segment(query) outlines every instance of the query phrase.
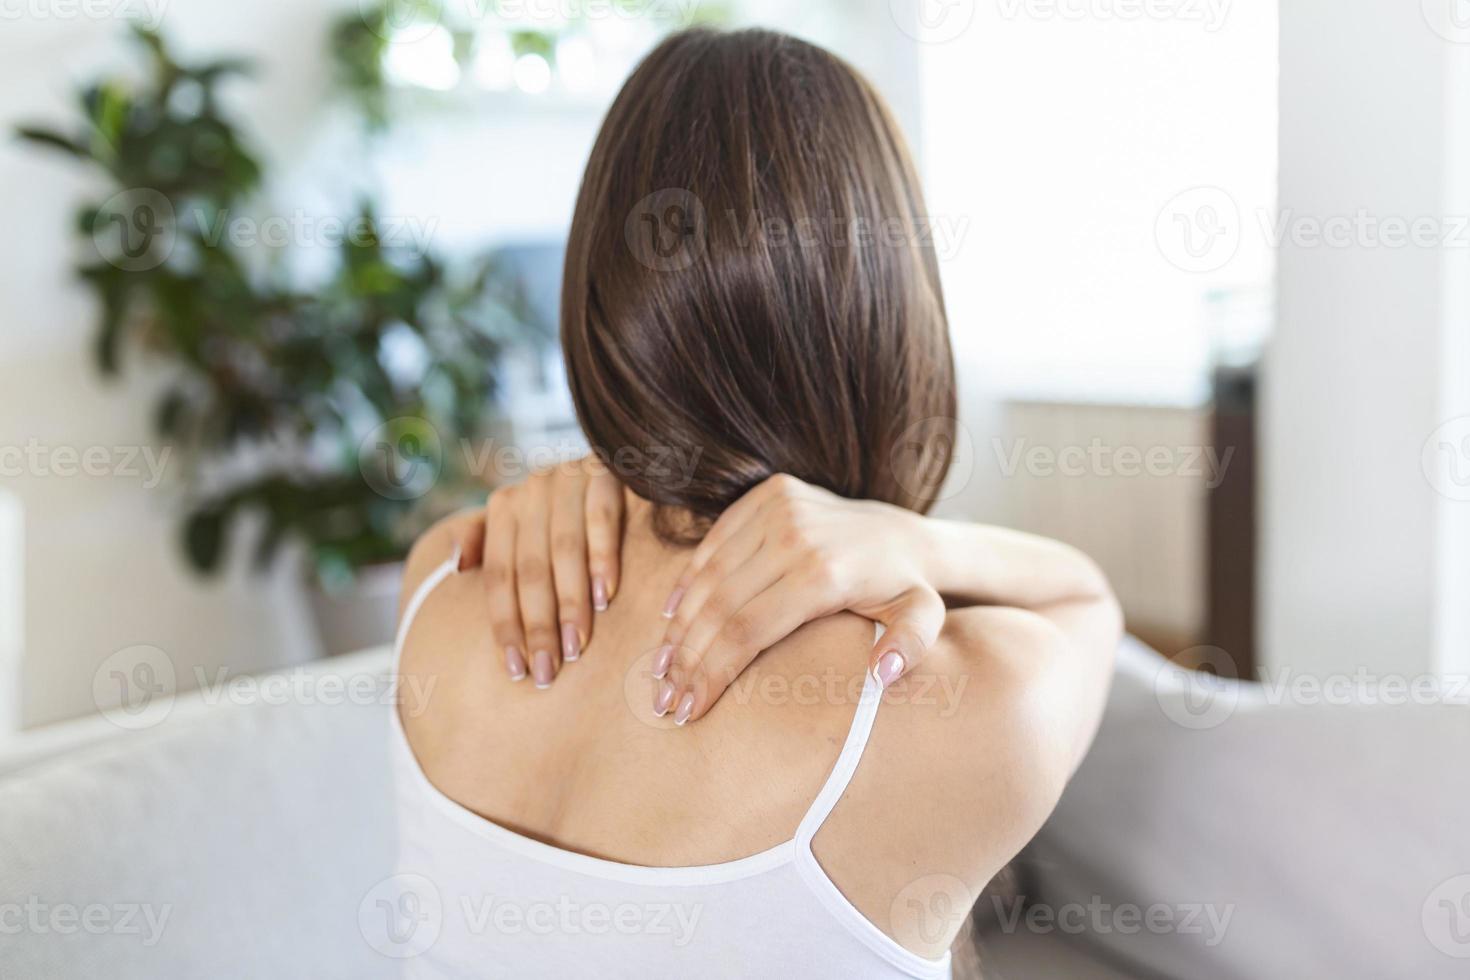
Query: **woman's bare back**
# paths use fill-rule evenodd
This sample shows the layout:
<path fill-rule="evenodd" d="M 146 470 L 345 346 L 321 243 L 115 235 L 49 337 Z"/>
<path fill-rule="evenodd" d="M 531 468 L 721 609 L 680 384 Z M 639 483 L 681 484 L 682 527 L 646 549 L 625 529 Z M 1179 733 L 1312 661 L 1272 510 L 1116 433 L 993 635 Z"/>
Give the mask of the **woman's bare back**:
<path fill-rule="evenodd" d="M 629 864 L 662 867 L 714 864 L 749 856 L 789 840 L 835 764 L 857 708 L 874 626 L 847 613 L 810 623 L 759 657 L 699 724 L 684 728 L 654 714 L 651 662 L 663 634 L 662 604 L 680 572 L 682 552 L 659 543 L 646 525 L 634 520 L 625 535 L 623 585 L 577 662 L 564 666 L 554 686 L 543 690 L 509 677 L 489 629 L 482 572 L 454 574 L 428 596 L 404 645 L 402 671 L 430 696 L 402 709 L 403 726 L 424 773 L 442 794 L 496 824 L 562 849 Z M 921 668 L 888 689 L 857 775 L 812 844 L 815 856 L 845 895 L 871 922 L 922 956 L 938 956 L 954 935 L 908 936 L 894 917 L 894 904 L 926 880 L 962 882 L 975 895 L 1030 837 L 1053 805 L 1063 779 L 1049 770 L 1027 707 L 1038 626 L 1013 610 L 995 610 L 983 624 L 973 614 L 944 636 Z M 408 572 L 409 590 L 451 555 L 456 530 L 443 524 L 417 547 Z"/>

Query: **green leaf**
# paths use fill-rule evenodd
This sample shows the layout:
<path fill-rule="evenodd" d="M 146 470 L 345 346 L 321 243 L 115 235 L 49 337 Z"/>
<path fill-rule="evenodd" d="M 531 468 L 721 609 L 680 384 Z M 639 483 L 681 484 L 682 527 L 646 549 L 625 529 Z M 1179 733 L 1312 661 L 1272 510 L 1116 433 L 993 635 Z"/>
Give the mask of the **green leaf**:
<path fill-rule="evenodd" d="M 222 510 L 207 508 L 195 512 L 187 518 L 184 528 L 184 542 L 186 555 L 192 567 L 200 573 L 210 574 L 218 570 L 222 558 L 226 527 L 227 513 Z"/>
<path fill-rule="evenodd" d="M 85 145 L 55 131 L 40 127 L 20 126 L 16 128 L 16 135 L 23 140 L 62 151 L 80 159 L 91 159 L 91 154 Z"/>
<path fill-rule="evenodd" d="M 167 438 L 175 438 L 182 432 L 189 403 L 185 395 L 176 389 L 167 393 L 158 405 L 155 417 L 155 430 L 161 436 Z"/>

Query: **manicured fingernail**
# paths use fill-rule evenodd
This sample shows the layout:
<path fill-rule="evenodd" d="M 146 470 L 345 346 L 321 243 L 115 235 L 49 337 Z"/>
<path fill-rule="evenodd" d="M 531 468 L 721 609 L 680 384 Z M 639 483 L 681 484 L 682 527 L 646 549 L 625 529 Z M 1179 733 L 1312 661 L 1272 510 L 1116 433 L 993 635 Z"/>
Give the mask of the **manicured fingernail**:
<path fill-rule="evenodd" d="M 579 635 L 575 626 L 571 624 L 562 624 L 562 641 L 563 659 L 567 662 L 575 662 L 580 658 L 581 644 Z"/>
<path fill-rule="evenodd" d="M 875 667 L 875 675 L 881 687 L 885 688 L 895 681 L 902 675 L 905 665 L 903 656 L 895 651 L 889 651 L 882 656 Z"/>
<path fill-rule="evenodd" d="M 674 719 L 676 725 L 683 726 L 689 719 L 692 713 L 694 704 L 694 696 L 692 692 L 686 692 L 680 700 L 675 714 Z"/>
<path fill-rule="evenodd" d="M 667 619 L 671 619 L 677 610 L 685 591 L 683 588 L 676 588 L 670 595 L 666 603 L 662 613 L 663 617 Z"/>
<path fill-rule="evenodd" d="M 525 678 L 527 671 L 527 666 L 523 656 L 516 647 L 506 647 L 505 652 L 506 666 L 513 681 L 519 681 Z"/>
<path fill-rule="evenodd" d="M 652 673 L 653 677 L 661 679 L 665 677 L 671 667 L 674 649 L 672 644 L 667 644 L 659 649 L 652 667 Z"/>
<path fill-rule="evenodd" d="M 661 718 L 667 713 L 674 700 L 675 690 L 673 684 L 665 680 L 659 685 L 655 694 L 653 708 L 656 715 Z"/>
<path fill-rule="evenodd" d="M 600 612 L 604 611 L 608 608 L 609 602 L 607 588 L 605 580 L 602 577 L 598 576 L 592 580 L 592 590 L 593 602 L 595 610 Z"/>
<path fill-rule="evenodd" d="M 532 666 L 532 673 L 535 685 L 539 689 L 545 689 L 550 687 L 553 679 L 552 661 L 549 652 L 541 649 L 534 654 Z"/>

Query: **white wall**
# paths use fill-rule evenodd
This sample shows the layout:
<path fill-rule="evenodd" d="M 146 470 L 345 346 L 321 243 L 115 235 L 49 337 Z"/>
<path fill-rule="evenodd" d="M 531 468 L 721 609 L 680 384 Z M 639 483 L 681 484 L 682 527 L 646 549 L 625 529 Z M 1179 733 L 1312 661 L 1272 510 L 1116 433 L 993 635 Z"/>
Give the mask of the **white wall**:
<path fill-rule="evenodd" d="M 0 676 L 8 680 L 0 686 L 0 734 L 19 728 L 20 696 L 19 685 L 13 681 L 19 677 L 23 626 L 23 536 L 22 513 L 19 499 L 0 488 Z"/>
<path fill-rule="evenodd" d="M 1369 233 L 1353 233 L 1342 248 L 1287 236 L 1279 248 L 1278 327 L 1269 354 L 1264 392 L 1262 630 L 1263 666 L 1321 673 L 1355 669 L 1407 673 L 1464 670 L 1470 662 L 1466 630 L 1466 504 L 1437 493 L 1421 466 L 1421 452 L 1437 425 L 1470 411 L 1467 396 L 1467 250 L 1462 229 L 1459 247 L 1388 247 Z M 1465 82 L 1470 46 L 1445 40 L 1429 24 L 1452 7 L 1438 2 L 1354 4 L 1297 0 L 1281 8 L 1280 209 L 1306 222 L 1363 214 L 1374 220 L 1442 219 L 1447 232 L 1455 233 L 1454 215 L 1467 216 L 1465 136 L 1470 129 L 1470 91 Z"/>

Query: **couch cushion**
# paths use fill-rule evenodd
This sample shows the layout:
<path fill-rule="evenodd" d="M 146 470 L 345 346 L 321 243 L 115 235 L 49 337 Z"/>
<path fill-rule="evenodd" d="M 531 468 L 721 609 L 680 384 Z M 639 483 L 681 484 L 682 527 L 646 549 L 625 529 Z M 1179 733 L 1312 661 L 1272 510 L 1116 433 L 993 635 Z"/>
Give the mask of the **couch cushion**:
<path fill-rule="evenodd" d="M 201 711 L 199 694 L 188 696 L 155 727 L 100 739 L 95 719 L 76 727 L 75 737 L 53 731 L 15 745 L 0 788 L 0 976 L 25 978 L 292 977 L 365 978 L 394 975 L 392 964 L 371 949 L 358 931 L 358 907 L 370 889 L 390 873 L 392 840 L 386 762 L 388 689 L 382 681 L 387 652 L 326 661 L 284 676 L 291 682 L 274 692 L 235 695 Z M 81 746 L 56 756 L 57 746 L 80 742 Z"/>
<path fill-rule="evenodd" d="M 1232 978 L 1287 976 L 1456 978 L 1470 976 L 1470 771 L 1470 708 L 1461 703 L 1321 706 L 1281 697 L 1258 685 L 1216 681 L 1205 687 L 1182 677 L 1153 652 L 1131 646 L 1123 652 L 1108 712 L 1091 752 L 1046 827 L 1023 856 L 1023 869 L 1050 908 L 1103 906 L 1084 915 L 1084 939 L 1146 975 Z M 1154 927 L 1137 927 L 1119 916 L 1163 906 Z"/>

